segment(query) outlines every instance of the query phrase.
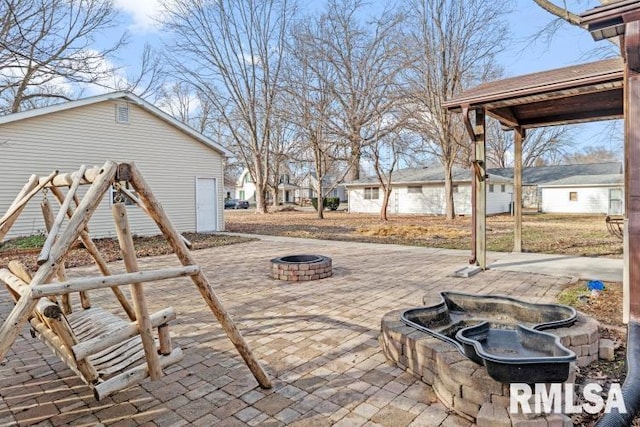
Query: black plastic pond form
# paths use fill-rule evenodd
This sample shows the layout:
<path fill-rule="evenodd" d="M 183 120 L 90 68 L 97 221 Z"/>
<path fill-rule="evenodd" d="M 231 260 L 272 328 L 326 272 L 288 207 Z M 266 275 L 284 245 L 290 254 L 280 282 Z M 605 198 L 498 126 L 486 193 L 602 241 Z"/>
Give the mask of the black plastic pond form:
<path fill-rule="evenodd" d="M 452 292 L 441 292 L 442 302 L 432 306 L 409 309 L 401 315 L 401 319 L 405 324 L 452 344 L 463 354 L 476 363 L 485 365 L 490 376 L 498 381 L 506 383 L 517 382 L 534 383 L 565 382 L 569 375 L 570 363 L 576 360 L 575 353 L 563 346 L 557 336 L 540 330 L 572 325 L 578 315 L 572 307 L 556 304 L 534 304 L 503 296 L 487 295 L 476 295 Z"/>

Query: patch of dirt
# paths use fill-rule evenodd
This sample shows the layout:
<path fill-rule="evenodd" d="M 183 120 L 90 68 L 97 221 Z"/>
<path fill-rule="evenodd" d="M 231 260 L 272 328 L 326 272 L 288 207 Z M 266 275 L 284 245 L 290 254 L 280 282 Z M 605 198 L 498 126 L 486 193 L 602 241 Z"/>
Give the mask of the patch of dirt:
<path fill-rule="evenodd" d="M 184 235 L 192 244 L 192 250 L 201 249 L 245 242 L 255 240 L 250 238 L 215 234 L 185 233 Z M 144 237 L 134 236 L 134 242 L 137 257 L 146 257 L 174 253 L 162 235 Z M 10 260 L 17 260 L 24 264 L 31 271 L 36 271 L 38 267 L 35 261 L 41 249 L 22 249 L 18 251 L 13 249 L 6 250 L 0 249 L 0 268 L 5 268 Z M 65 266 L 72 267 L 94 264 L 94 260 L 84 248 L 81 243 L 77 243 L 70 251 L 65 258 Z M 106 238 L 93 240 L 107 262 L 111 262 L 122 259 L 117 239 Z"/>

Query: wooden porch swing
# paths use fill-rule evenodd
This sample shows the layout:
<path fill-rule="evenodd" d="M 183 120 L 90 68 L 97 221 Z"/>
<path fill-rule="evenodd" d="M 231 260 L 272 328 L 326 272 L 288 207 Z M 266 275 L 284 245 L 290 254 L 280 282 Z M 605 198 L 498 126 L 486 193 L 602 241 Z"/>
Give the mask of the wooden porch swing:
<path fill-rule="evenodd" d="M 189 276 L 262 388 L 271 388 L 271 382 L 214 292 L 207 278 L 196 263 L 189 250 L 190 243 L 178 233 L 134 164 L 107 161 L 103 166 L 89 169 L 83 166 L 73 174 L 59 174 L 56 170 L 43 179 L 32 175 L 0 221 L 0 241 L 6 235 L 29 201 L 40 191 L 44 194 L 41 206 L 48 234 L 37 260 L 39 268 L 33 276 L 18 261 L 11 261 L 6 269 L 0 269 L 0 277 L 16 305 L 0 328 L 0 360 L 4 359 L 27 321 L 32 325 L 32 334 L 40 339 L 93 390 L 96 399 L 100 400 L 112 393 L 130 386 L 148 377 L 155 381 L 163 375 L 162 369 L 181 360 L 183 356 L 181 349 L 172 346 L 167 322 L 177 318 L 174 309 L 170 307 L 152 314 L 148 312 L 142 283 L 184 276 Z M 154 220 L 183 266 L 139 272 L 132 236 L 123 201 L 126 196 Z M 126 273 L 113 274 L 89 234 L 87 224 L 102 199 L 112 185 L 116 193 L 116 201 L 111 208 Z M 93 258 L 103 276 L 67 279 L 63 258 L 78 239 Z M 92 304 L 87 291 L 110 287 L 128 317 L 126 321 Z M 69 294 L 79 292 L 82 310 L 73 313 Z M 50 191 L 61 205 L 55 218 L 47 196 Z M 77 191 L 80 185 L 91 185 L 80 201 Z M 121 289 L 122 285 L 130 285 L 131 304 Z"/>

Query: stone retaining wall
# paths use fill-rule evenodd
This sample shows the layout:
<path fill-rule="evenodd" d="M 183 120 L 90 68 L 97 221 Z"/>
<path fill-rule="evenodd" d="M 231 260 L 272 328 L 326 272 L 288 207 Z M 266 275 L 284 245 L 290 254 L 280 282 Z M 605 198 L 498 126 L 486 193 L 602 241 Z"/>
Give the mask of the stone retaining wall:
<path fill-rule="evenodd" d="M 452 345 L 406 325 L 399 319 L 403 309 L 387 313 L 382 319 L 381 326 L 380 344 L 387 358 L 433 387 L 440 401 L 458 414 L 476 423 L 478 427 L 517 426 L 533 425 L 531 415 L 509 414 L 509 385 L 498 382 L 491 378 L 484 367 L 473 362 L 464 356 Z M 577 359 L 576 363 L 572 364 L 568 384 L 575 381 L 575 365 L 582 367 L 598 359 L 598 321 L 579 313 L 576 322 L 571 327 L 546 330 L 560 336 L 562 344 L 576 353 Z M 537 416 L 536 420 L 545 426 L 555 426 L 572 425 L 568 417 L 560 413 L 543 416 Z"/>

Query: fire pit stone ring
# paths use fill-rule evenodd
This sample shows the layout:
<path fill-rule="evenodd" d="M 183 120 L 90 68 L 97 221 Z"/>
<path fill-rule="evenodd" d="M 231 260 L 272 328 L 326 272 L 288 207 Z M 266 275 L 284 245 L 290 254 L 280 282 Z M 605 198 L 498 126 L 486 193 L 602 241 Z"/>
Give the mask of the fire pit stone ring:
<path fill-rule="evenodd" d="M 303 281 L 318 280 L 332 276 L 332 260 L 328 257 L 320 255 L 290 255 L 271 259 L 271 276 L 275 279 L 290 281 Z"/>

